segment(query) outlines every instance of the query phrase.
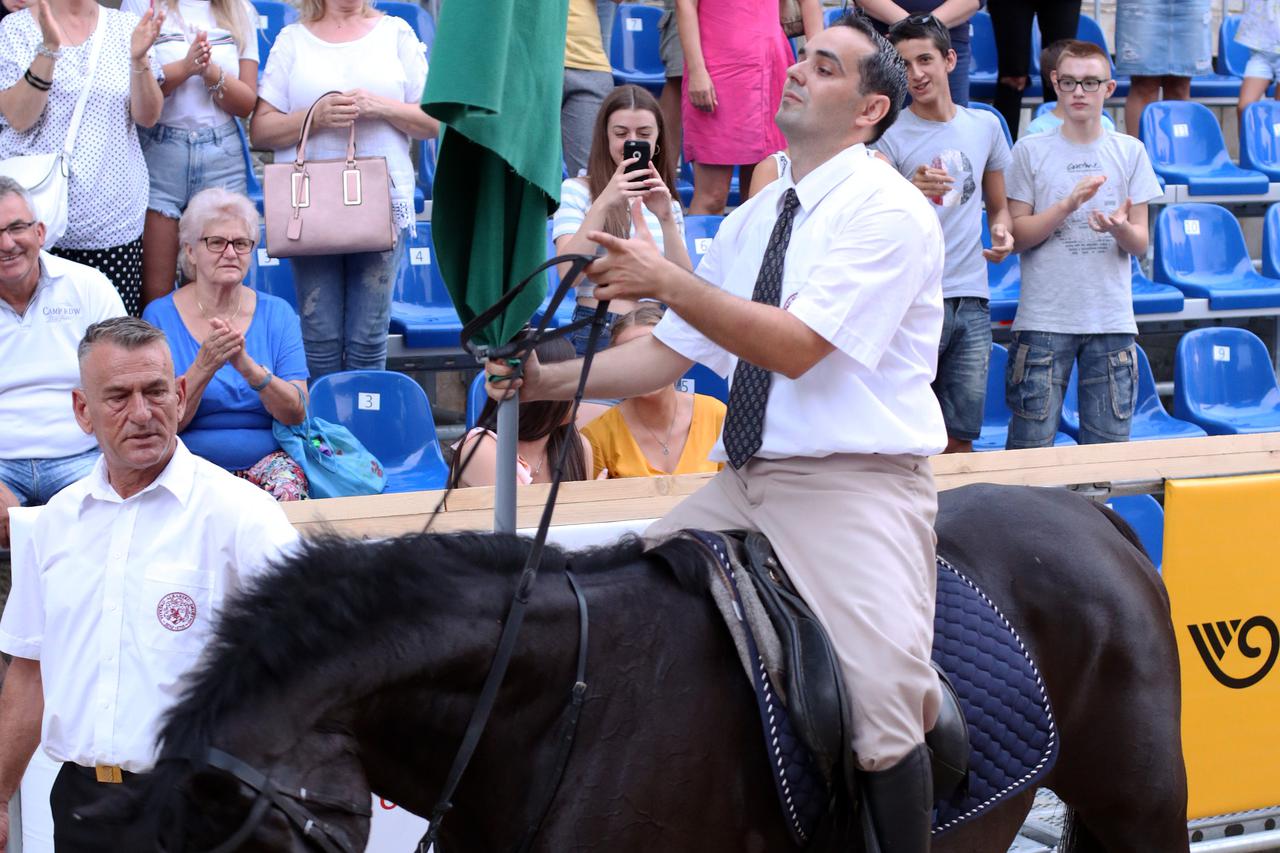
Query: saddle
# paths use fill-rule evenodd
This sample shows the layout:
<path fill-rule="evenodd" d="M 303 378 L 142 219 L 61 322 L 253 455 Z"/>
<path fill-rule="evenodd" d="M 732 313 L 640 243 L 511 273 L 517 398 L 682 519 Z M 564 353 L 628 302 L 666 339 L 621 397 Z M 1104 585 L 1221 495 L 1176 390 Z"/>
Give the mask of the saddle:
<path fill-rule="evenodd" d="M 858 803 L 851 743 L 852 726 L 840 666 L 826 631 L 792 584 L 766 537 L 758 532 L 735 531 L 725 532 L 687 531 L 715 556 L 711 594 L 722 612 L 756 692 L 766 730 L 766 745 L 785 816 L 797 846 L 805 846 L 838 800 Z M 933 760 L 935 800 L 948 800 L 966 784 L 970 751 L 968 727 L 956 692 L 944 672 L 934 664 L 942 686 L 942 709 L 936 725 L 925 738 Z"/>

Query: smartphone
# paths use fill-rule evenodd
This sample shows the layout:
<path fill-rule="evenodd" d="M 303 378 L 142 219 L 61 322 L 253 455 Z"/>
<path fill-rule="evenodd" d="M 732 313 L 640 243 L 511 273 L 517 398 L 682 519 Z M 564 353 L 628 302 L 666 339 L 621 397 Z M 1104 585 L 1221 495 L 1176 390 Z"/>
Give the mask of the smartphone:
<path fill-rule="evenodd" d="M 648 140 L 625 140 L 622 154 L 624 162 L 629 162 L 624 171 L 629 172 L 646 169 L 650 166 L 651 154 L 651 146 Z M 638 153 L 640 158 L 634 162 L 630 162 Z"/>

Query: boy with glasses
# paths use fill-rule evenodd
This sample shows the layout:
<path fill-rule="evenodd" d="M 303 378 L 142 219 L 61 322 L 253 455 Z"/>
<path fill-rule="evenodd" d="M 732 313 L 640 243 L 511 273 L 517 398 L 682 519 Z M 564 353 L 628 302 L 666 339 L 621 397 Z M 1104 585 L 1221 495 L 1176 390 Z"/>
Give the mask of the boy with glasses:
<path fill-rule="evenodd" d="M 911 103 L 875 145 L 878 151 L 929 200 L 940 221 L 945 242 L 945 266 L 943 278 L 944 321 L 933 388 L 942 408 L 948 436 L 946 452 L 970 452 L 982 428 L 992 338 L 986 260 L 999 264 L 1014 248 L 1007 205 L 1004 174 L 1010 163 L 1010 150 L 997 116 L 984 110 L 973 110 L 953 103 L 947 80 L 957 60 L 948 32 L 933 16 L 911 16 L 890 27 L 889 39 L 905 62 Z M 984 200 L 992 237 L 992 249 L 984 251 L 980 240 Z"/>
<path fill-rule="evenodd" d="M 1052 102 L 1052 109 L 1036 116 L 1026 128 L 1027 135 L 1045 132 L 1061 125 L 1066 118 L 1065 105 L 1061 100 Z M 1051 44 L 1042 50 L 1040 56 L 1041 67 L 1051 74 L 1057 69 L 1058 60 L 1067 45 L 1073 43 L 1075 39 L 1062 39 Z M 1115 131 L 1114 121 L 1104 112 L 1102 116 L 1102 126 L 1109 131 Z"/>
<path fill-rule="evenodd" d="M 1058 128 L 1019 140 L 1014 149 L 1008 187 L 1016 251 L 1022 252 L 1020 305 L 1014 322 L 1006 376 L 1006 399 L 1013 414 L 1006 446 L 1012 449 L 1053 445 L 1065 390 L 1074 364 L 1079 371 L 1080 444 L 1128 440 L 1138 377 L 1134 343 L 1137 331 L 1132 308 L 1130 255 L 1144 254 L 1148 244 L 1148 202 L 1162 194 L 1144 148 L 1137 139 L 1105 130 L 1101 122 L 1103 103 L 1115 90 L 1108 57 L 1096 44 L 1076 41 L 1065 46 L 1052 77 L 1065 113 L 1065 122 Z"/>

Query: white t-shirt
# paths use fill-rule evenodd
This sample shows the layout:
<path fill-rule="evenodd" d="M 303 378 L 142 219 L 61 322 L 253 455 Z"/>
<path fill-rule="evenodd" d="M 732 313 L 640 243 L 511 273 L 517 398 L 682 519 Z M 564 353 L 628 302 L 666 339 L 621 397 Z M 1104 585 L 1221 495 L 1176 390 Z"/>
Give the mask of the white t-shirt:
<path fill-rule="evenodd" d="M 365 36 L 352 42 L 330 43 L 317 38 L 301 22 L 284 27 L 274 42 L 258 88 L 261 98 L 283 113 L 308 109 L 320 96 L 328 92 L 362 88 L 374 94 L 418 105 L 427 79 L 426 48 L 405 20 L 385 14 Z M 393 183 L 392 195 L 397 227 L 408 227 L 414 219 L 413 196 L 415 177 L 409 152 L 410 137 L 385 120 L 360 119 L 356 127 L 357 154 L 361 156 L 385 156 Z M 306 154 L 311 160 L 345 157 L 349 135 L 347 129 L 313 127 Z M 295 160 L 296 145 L 275 150 L 275 163 Z"/>
<path fill-rule="evenodd" d="M 1095 232 L 1088 224 L 1089 211 L 1114 212 L 1128 197 L 1136 206 L 1163 195 L 1142 142 L 1130 136 L 1104 130 L 1094 143 L 1079 146 L 1062 136 L 1060 127 L 1018 140 L 1007 176 L 1007 198 L 1031 204 L 1033 212 L 1042 212 L 1067 196 L 1082 178 L 1101 174 L 1107 178 L 1092 199 L 1064 220 L 1042 244 L 1021 253 L 1021 292 L 1013 329 L 1075 334 L 1138 333 L 1132 306 L 1132 277 L 1130 257 L 1109 234 Z"/>
<path fill-rule="evenodd" d="M 225 599 L 297 543 L 297 535 L 274 498 L 255 486 L 192 454 L 178 441 L 172 460 L 148 488 L 124 501 L 107 482 L 103 458 L 87 477 L 65 488 L 42 509 L 29 541 L 13 555 L 13 586 L 0 625 L 0 651 L 40 662 L 44 691 L 42 746 L 51 759 L 85 765 L 114 764 L 136 773 L 153 766 L 160 718 L 178 700 L 185 676 L 211 638 L 215 618 Z"/>
<path fill-rule="evenodd" d="M 836 347 L 797 380 L 773 374 L 759 455 L 764 458 L 823 457 L 836 453 L 933 455 L 947 443 L 944 421 L 932 387 L 942 326 L 943 237 L 937 217 L 920 191 L 858 144 L 830 159 L 795 184 L 790 169 L 727 217 L 696 272 L 700 278 L 749 301 L 786 190 L 794 186 L 800 199 L 784 264 L 780 305 Z M 653 332 L 665 345 L 731 379 L 738 359 L 669 310 Z M 720 440 L 709 458 L 727 460 Z"/>
<path fill-rule="evenodd" d="M 258 40 L 253 24 L 257 19 L 257 12 L 249 2 L 243 2 L 246 32 L 240 35 L 242 47 L 238 47 L 230 31 L 218 24 L 214 18 L 209 0 L 179 0 L 176 11 L 166 5 L 167 15 L 152 51 L 162 66 L 184 59 L 199 30 L 207 33 L 213 62 L 224 70 L 227 79 L 238 79 L 240 59 L 258 61 Z M 188 79 L 166 97 L 159 124 L 186 130 L 195 130 L 218 127 L 230 121 L 232 117 L 215 104 L 203 79 L 197 75 Z M 121 9 L 133 12 L 141 17 L 150 6 L 150 0 L 124 0 Z"/>
<path fill-rule="evenodd" d="M 126 314 L 120 295 L 101 271 L 41 252 L 41 276 L 34 295 L 21 316 L 7 302 L 0 300 L 0 381 L 0 458 L 8 460 L 61 458 L 82 453 L 96 446 L 95 438 L 84 433 L 73 418 L 71 390 L 79 385 L 77 347 L 90 323 Z"/>
<path fill-rule="evenodd" d="M 553 216 L 552 237 L 553 241 L 576 234 L 580 229 L 592 202 L 590 191 L 584 179 L 569 178 L 564 180 L 562 184 L 560 205 Z M 641 208 L 646 223 L 660 252 L 665 252 L 665 242 L 660 222 L 650 209 L 642 203 Z M 677 230 L 683 240 L 684 232 L 684 220 L 682 210 L 678 199 L 673 197 L 671 206 Z M 583 275 L 582 284 L 592 284 L 587 277 Z M 628 237 L 632 230 L 629 226 Z"/>
<path fill-rule="evenodd" d="M 950 193 L 940 199 L 932 199 L 931 203 L 941 223 L 946 243 L 945 251 L 944 298 L 968 297 L 989 298 L 987 263 L 981 253 L 981 226 L 983 203 L 982 182 L 986 174 L 1006 171 L 1010 162 L 1010 150 L 998 117 L 989 112 L 957 106 L 955 116 L 948 122 L 931 121 L 905 109 L 875 145 L 904 177 L 910 178 L 919 166 L 945 167 L 955 182 Z"/>
<path fill-rule="evenodd" d="M 99 14 L 106 15 L 104 39 L 92 87 L 74 143 L 69 181 L 67 229 L 56 247 L 68 249 L 106 249 L 129 243 L 141 237 L 149 191 L 149 174 L 130 112 L 131 70 L 130 41 L 139 20 L 135 15 L 100 5 Z M 89 57 L 94 35 L 78 46 L 65 45 L 53 73 L 52 86 L 41 118 L 24 132 L 17 132 L 0 117 L 0 158 L 29 154 L 57 153 L 63 149 L 74 108 L 88 76 Z M 7 89 L 19 81 L 35 57 L 43 36 L 30 7 L 8 15 L 0 23 L 0 89 Z M 153 75 L 160 81 L 164 75 L 152 51 L 149 55 Z"/>

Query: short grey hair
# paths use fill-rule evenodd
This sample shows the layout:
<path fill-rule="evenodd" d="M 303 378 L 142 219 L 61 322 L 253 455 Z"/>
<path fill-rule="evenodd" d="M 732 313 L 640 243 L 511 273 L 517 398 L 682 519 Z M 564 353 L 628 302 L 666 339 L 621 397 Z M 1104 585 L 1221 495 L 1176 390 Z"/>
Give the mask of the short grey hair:
<path fill-rule="evenodd" d="M 156 342 L 163 343 L 168 350 L 167 337 L 162 330 L 146 321 L 136 317 L 122 316 L 95 322 L 88 327 L 78 347 L 78 359 L 81 365 L 94 346 L 101 342 L 112 343 L 126 350 L 136 350 Z"/>
<path fill-rule="evenodd" d="M 13 178 L 6 176 L 0 176 L 0 199 L 12 195 L 16 195 L 22 198 L 26 204 L 33 218 L 38 221 L 40 220 L 32 197 L 28 190 L 21 184 Z"/>
<path fill-rule="evenodd" d="M 185 279 L 194 279 L 194 271 L 182 249 L 188 246 L 194 249 L 209 221 L 218 218 L 237 218 L 243 221 L 250 236 L 256 241 L 259 221 L 257 209 L 253 202 L 245 195 L 217 187 L 202 190 L 193 196 L 179 222 L 179 269 Z"/>

